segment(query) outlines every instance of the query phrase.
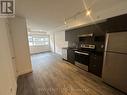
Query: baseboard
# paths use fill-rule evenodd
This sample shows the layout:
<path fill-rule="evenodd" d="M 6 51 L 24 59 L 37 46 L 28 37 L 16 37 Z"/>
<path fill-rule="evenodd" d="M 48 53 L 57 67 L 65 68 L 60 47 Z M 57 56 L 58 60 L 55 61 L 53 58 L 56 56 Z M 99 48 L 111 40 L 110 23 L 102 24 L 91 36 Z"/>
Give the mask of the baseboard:
<path fill-rule="evenodd" d="M 32 55 L 44 53 L 49 52 L 51 52 L 51 50 L 45 50 L 47 51 L 42 51 L 38 52 L 30 53 Z"/>
<path fill-rule="evenodd" d="M 10 91 L 10 95 L 17 95 L 17 79 L 16 79 L 14 84 L 11 86 Z"/>
<path fill-rule="evenodd" d="M 18 72 L 18 76 L 24 75 L 32 72 L 32 69 L 28 69 L 20 72 Z"/>
<path fill-rule="evenodd" d="M 28 69 L 26 70 L 25 70 L 21 72 L 19 72 L 17 73 L 16 84 L 13 90 L 13 92 L 14 90 L 13 95 L 17 95 L 17 91 L 18 87 L 17 85 L 19 85 L 17 83 L 18 77 L 32 72 L 32 69 Z"/>
<path fill-rule="evenodd" d="M 17 80 L 16 83 L 14 90 L 14 94 L 12 95 L 17 95 Z"/>

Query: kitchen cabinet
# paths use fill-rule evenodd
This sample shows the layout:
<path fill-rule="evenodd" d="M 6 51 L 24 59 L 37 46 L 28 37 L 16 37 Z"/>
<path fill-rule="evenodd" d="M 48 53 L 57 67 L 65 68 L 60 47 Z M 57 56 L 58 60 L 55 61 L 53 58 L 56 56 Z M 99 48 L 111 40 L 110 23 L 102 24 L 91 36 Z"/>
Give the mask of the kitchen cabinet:
<path fill-rule="evenodd" d="M 75 54 L 73 49 L 68 49 L 67 52 L 67 61 L 73 64 L 75 63 Z"/>
<path fill-rule="evenodd" d="M 98 23 L 89 25 L 76 28 L 68 30 L 65 31 L 65 40 L 71 42 L 79 41 L 78 40 L 78 35 L 88 34 L 90 33 L 94 33 L 94 36 L 103 36 L 107 33 L 114 32 L 127 31 L 127 24 L 126 17 L 127 19 L 127 14 L 123 14 L 125 15 L 122 15 L 110 18 L 107 19 L 103 22 Z"/>
<path fill-rule="evenodd" d="M 80 40 L 78 38 L 80 35 L 89 34 L 93 33 L 95 37 L 96 36 L 104 36 L 106 32 L 105 25 L 104 27 L 105 23 L 97 23 L 99 24 L 94 25 L 96 24 L 91 25 L 78 28 L 70 30 L 66 30 L 65 33 L 65 40 L 71 42 L 77 42 Z"/>
<path fill-rule="evenodd" d="M 73 30 L 66 30 L 65 33 L 65 40 L 71 42 L 69 41 L 73 42 L 77 42 L 78 38 L 78 35 L 76 30 L 75 29 Z"/>
<path fill-rule="evenodd" d="M 127 14 L 119 16 L 118 16 L 111 18 L 107 19 L 107 24 L 106 24 L 108 27 L 108 31 L 106 31 L 110 33 L 111 32 L 119 32 L 126 31 L 127 29 Z"/>
<path fill-rule="evenodd" d="M 115 32 L 120 32 L 127 31 L 127 24 L 126 17 L 127 19 L 127 14 L 123 14 L 125 15 L 115 16 L 117 17 L 108 18 L 103 22 L 101 22 L 89 25 L 76 28 L 67 30 L 65 32 L 65 40 L 68 41 L 68 47 L 72 47 L 71 48 L 71 49 L 69 48 L 67 52 L 67 58 L 69 62 L 74 64 L 75 62 L 75 54 L 73 49 L 72 48 L 76 48 L 78 47 L 80 43 L 79 42 L 79 35 L 81 35 L 93 33 L 94 35 L 94 43 L 90 43 L 88 44 L 92 44 L 96 45 L 96 50 L 90 54 L 89 66 L 88 71 L 96 75 L 101 77 L 102 72 L 103 58 L 104 51 L 105 45 L 105 37 L 106 33 Z"/>
<path fill-rule="evenodd" d="M 65 32 L 65 41 L 69 41 L 70 32 L 66 31 Z"/>
<path fill-rule="evenodd" d="M 90 56 L 90 61 L 88 70 L 89 72 L 98 76 L 101 77 L 102 73 L 103 59 L 103 53 L 92 53 Z"/>

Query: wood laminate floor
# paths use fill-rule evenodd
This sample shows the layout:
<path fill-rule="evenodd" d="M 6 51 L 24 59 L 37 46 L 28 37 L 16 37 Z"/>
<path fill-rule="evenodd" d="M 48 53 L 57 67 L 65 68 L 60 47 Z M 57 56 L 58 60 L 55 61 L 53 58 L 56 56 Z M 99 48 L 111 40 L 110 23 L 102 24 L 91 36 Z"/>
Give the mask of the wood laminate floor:
<path fill-rule="evenodd" d="M 37 54 L 32 56 L 33 73 L 32 73 L 22 76 L 21 75 L 18 79 L 18 86 L 17 95 L 124 95 L 124 94 L 109 86 L 104 83 L 97 77 L 89 73 L 84 71 L 73 65 L 68 63 L 68 62 L 62 60 L 58 55 L 51 53 L 43 53 L 41 54 Z"/>

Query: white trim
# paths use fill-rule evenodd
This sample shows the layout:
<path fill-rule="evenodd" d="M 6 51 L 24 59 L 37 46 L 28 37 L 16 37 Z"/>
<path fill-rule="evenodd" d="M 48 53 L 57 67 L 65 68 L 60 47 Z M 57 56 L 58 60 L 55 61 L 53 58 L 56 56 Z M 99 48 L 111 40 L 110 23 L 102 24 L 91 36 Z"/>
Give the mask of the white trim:
<path fill-rule="evenodd" d="M 33 72 L 33 70 L 32 69 L 28 69 L 17 73 L 17 76 L 20 76 L 26 74 Z"/>

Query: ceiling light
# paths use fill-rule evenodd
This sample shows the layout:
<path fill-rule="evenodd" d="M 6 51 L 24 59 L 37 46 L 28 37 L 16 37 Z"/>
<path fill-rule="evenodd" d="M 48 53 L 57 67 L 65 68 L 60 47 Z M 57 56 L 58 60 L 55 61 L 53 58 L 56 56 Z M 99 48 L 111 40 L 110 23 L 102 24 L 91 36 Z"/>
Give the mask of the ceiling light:
<path fill-rule="evenodd" d="M 64 22 L 65 26 L 67 24 L 66 19 L 65 17 Z"/>
<path fill-rule="evenodd" d="M 64 22 L 65 26 L 67 23 L 65 20 Z"/>
<path fill-rule="evenodd" d="M 88 10 L 86 12 L 86 16 L 90 16 L 91 12 L 92 11 Z"/>
<path fill-rule="evenodd" d="M 44 30 L 39 30 L 41 32 Z"/>

